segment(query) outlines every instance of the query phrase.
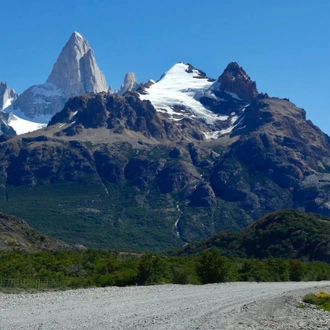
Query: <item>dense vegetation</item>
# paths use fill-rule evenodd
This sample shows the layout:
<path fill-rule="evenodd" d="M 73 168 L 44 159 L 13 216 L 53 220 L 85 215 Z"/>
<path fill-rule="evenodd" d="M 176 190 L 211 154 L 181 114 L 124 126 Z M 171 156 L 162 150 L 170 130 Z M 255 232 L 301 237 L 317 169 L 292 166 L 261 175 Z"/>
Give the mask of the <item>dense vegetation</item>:
<path fill-rule="evenodd" d="M 330 218 L 317 214 L 302 212 L 295 210 L 284 210 L 271 213 L 261 218 L 240 232 L 221 232 L 208 240 L 203 242 L 198 242 L 190 244 L 180 251 L 180 255 L 187 255 L 215 247 L 219 248 L 225 256 L 229 257 L 252 258 L 262 259 L 271 257 L 276 258 L 297 259 L 307 261 L 317 260 L 330 262 Z"/>
<path fill-rule="evenodd" d="M 0 207 L 1 211 L 17 216 L 27 221 L 29 225 L 40 232 L 64 241 L 70 244 L 81 244 L 90 248 L 119 249 L 124 250 L 128 249 L 144 251 L 152 249 L 156 252 L 163 251 L 167 249 L 182 246 L 182 242 L 177 238 L 175 230 L 174 223 L 178 216 L 176 205 L 173 200 L 172 209 L 166 209 L 167 201 L 167 196 L 161 194 L 156 190 L 152 190 L 146 198 L 158 206 L 153 208 L 139 201 L 145 197 L 139 195 L 135 187 L 118 186 L 114 184 L 106 184 L 108 195 L 104 187 L 90 184 L 83 185 L 74 183 L 57 183 L 49 186 L 39 185 L 32 187 L 18 186 L 20 187 L 7 186 L 8 200 L 0 197 Z M 165 212 L 158 212 L 162 207 Z"/>
<path fill-rule="evenodd" d="M 16 251 L 0 253 L 0 285 L 4 286 L 3 282 L 9 284 L 8 279 L 18 279 L 23 283 L 31 283 L 42 280 L 60 287 L 117 286 L 142 285 L 164 283 L 191 284 L 199 284 L 232 281 L 287 281 L 330 280 L 330 265 L 323 262 L 303 262 L 296 260 L 287 260 L 279 258 L 269 258 L 264 260 L 231 258 L 225 257 L 215 248 L 210 250 L 206 250 L 196 256 L 182 257 L 159 255 L 148 253 L 140 254 L 136 253 L 110 252 L 94 250 L 63 252 L 41 252 L 29 254 Z"/>

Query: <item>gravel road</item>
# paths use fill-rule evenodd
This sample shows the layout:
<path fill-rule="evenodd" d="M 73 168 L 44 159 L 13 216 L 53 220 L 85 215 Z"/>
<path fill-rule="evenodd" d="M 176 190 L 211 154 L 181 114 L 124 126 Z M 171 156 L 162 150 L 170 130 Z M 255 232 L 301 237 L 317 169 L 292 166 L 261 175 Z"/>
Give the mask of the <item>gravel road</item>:
<path fill-rule="evenodd" d="M 296 308 L 301 302 L 301 297 L 307 292 L 318 292 L 322 289 L 330 292 L 330 282 L 289 282 L 285 283 L 228 283 L 199 286 L 185 285 L 160 285 L 156 286 L 119 288 L 115 287 L 87 289 L 33 294 L 0 294 L 0 330 L 43 329 L 65 330 L 70 329 L 102 330 L 115 329 L 150 329 L 154 330 L 186 329 L 190 330 L 231 329 L 330 329 L 330 314 L 312 307 L 302 308 Z"/>

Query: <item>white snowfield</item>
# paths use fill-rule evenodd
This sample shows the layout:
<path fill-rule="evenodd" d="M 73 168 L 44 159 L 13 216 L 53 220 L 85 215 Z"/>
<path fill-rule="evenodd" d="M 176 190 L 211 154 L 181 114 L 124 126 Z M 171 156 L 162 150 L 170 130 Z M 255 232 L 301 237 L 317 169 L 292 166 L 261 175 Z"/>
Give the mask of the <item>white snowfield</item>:
<path fill-rule="evenodd" d="M 215 329 L 330 329 L 330 313 L 309 307 L 303 309 L 297 307 L 301 302 L 301 297 L 308 292 L 318 292 L 322 289 L 330 290 L 330 282 L 288 282 L 284 283 L 228 283 L 199 286 L 185 285 L 164 285 L 141 287 L 130 287 L 120 288 L 116 287 L 87 289 L 33 294 L 0 294 L 0 330 L 45 329 L 63 330 L 74 329 L 98 330 L 109 329 L 149 329 L 153 330 L 188 329 L 208 330 Z"/>
<path fill-rule="evenodd" d="M 9 125 L 16 131 L 17 135 L 19 135 L 34 131 L 47 126 L 47 124 L 39 123 L 34 122 L 23 119 L 11 113 L 8 122 Z"/>
<path fill-rule="evenodd" d="M 191 73 L 187 72 L 189 65 L 182 63 L 178 63 L 165 73 L 159 81 L 152 85 L 146 90 L 147 94 L 145 95 L 140 95 L 140 99 L 149 99 L 157 111 L 167 113 L 172 120 L 180 120 L 185 117 L 196 117 L 204 120 L 208 123 L 213 123 L 217 120 L 226 120 L 229 116 L 220 116 L 215 114 L 204 106 L 199 101 L 200 97 L 204 95 L 213 98 L 217 98 L 212 93 L 214 86 L 218 87 L 218 83 L 209 81 L 209 78 L 201 78 L 198 70 L 193 70 Z M 184 115 L 173 109 L 173 107 L 183 108 L 186 112 Z"/>
<path fill-rule="evenodd" d="M 215 81 L 210 81 L 210 79 L 202 76 L 198 69 L 189 70 L 189 64 L 177 63 L 164 74 L 161 79 L 153 84 L 145 90 L 146 94 L 141 94 L 139 99 L 143 100 L 147 99 L 151 102 L 157 111 L 168 115 L 169 119 L 178 122 L 184 118 L 197 118 L 211 125 L 218 121 L 227 121 L 230 116 L 217 114 L 211 111 L 200 102 L 201 97 L 205 97 L 221 101 L 228 102 L 216 96 L 213 91 L 219 91 L 219 82 Z M 227 129 L 204 132 L 206 139 L 217 139 L 220 135 L 228 134 L 241 122 L 242 118 L 240 118 L 233 113 L 230 119 L 230 125 Z M 235 93 L 225 92 L 235 99 L 240 100 Z"/>

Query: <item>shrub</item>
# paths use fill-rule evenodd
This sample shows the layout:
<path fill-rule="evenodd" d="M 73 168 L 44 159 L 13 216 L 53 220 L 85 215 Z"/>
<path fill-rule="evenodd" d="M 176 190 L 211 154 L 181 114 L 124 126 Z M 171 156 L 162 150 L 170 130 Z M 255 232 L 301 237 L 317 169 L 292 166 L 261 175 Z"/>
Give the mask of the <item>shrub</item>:
<path fill-rule="evenodd" d="M 168 266 L 167 262 L 158 255 L 154 255 L 148 252 L 147 252 L 141 257 L 138 269 L 138 282 L 140 285 L 149 284 L 158 284 L 163 282 L 169 274 Z"/>
<path fill-rule="evenodd" d="M 198 259 L 196 268 L 197 274 L 201 280 L 203 284 L 210 283 L 214 283 L 223 282 L 227 281 L 231 279 L 231 275 L 232 265 L 228 258 L 222 257 L 218 249 L 214 248 L 211 250 L 204 250 Z"/>
<path fill-rule="evenodd" d="M 291 260 L 289 264 L 289 267 L 290 281 L 300 281 L 303 279 L 304 273 L 304 268 L 302 263 L 298 260 Z"/>
<path fill-rule="evenodd" d="M 327 311 L 330 311 L 330 295 L 327 293 L 323 291 L 320 292 L 320 293 L 316 295 L 317 294 L 310 293 L 306 295 L 303 297 L 303 301 L 310 304 L 317 305 L 318 307 Z"/>

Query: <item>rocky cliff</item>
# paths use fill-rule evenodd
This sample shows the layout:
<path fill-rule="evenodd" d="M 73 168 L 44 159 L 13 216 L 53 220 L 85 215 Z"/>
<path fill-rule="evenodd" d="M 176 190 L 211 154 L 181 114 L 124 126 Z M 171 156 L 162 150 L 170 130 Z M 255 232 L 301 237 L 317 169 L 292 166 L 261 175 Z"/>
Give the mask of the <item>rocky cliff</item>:
<path fill-rule="evenodd" d="M 53 84 L 63 92 L 65 98 L 69 98 L 71 96 L 79 95 L 88 92 L 92 92 L 99 93 L 97 92 L 107 91 L 108 88 L 103 74 L 97 66 L 93 51 L 89 45 L 87 40 L 80 34 L 78 32 L 74 32 L 62 50 L 46 82 Z"/>
<path fill-rule="evenodd" d="M 132 91 L 136 90 L 139 86 L 139 85 L 137 82 L 134 72 L 128 72 L 125 76 L 124 80 L 124 84 L 122 85 L 121 86 L 117 92 L 117 94 L 122 95 L 123 95 L 128 91 Z"/>
<path fill-rule="evenodd" d="M 219 84 L 219 89 L 227 92 L 236 94 L 240 98 L 247 101 L 251 101 L 255 97 L 258 95 L 257 87 L 256 86 L 256 82 L 253 82 L 250 77 L 246 74 L 245 70 L 241 67 L 235 62 L 230 62 L 224 71 L 217 80 Z"/>
<path fill-rule="evenodd" d="M 9 106 L 17 99 L 18 95 L 14 90 L 9 88 L 7 84 L 0 81 L 0 110 L 2 110 L 8 107 Z"/>

